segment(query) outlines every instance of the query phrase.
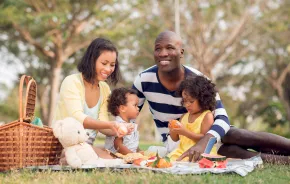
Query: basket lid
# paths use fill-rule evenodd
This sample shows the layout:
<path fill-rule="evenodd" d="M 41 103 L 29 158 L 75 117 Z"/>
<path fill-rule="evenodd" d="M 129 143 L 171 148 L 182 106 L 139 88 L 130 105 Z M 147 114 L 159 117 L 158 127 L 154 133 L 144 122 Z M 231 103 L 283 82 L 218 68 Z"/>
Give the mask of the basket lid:
<path fill-rule="evenodd" d="M 21 76 L 19 87 L 19 111 L 20 121 L 30 122 L 34 119 L 34 115 L 36 102 L 37 86 L 35 81 L 32 77 L 24 75 Z M 24 84 L 26 84 L 26 92 L 24 98 L 23 96 L 23 92 Z M 25 99 L 24 104 L 23 103 L 23 98 Z"/>

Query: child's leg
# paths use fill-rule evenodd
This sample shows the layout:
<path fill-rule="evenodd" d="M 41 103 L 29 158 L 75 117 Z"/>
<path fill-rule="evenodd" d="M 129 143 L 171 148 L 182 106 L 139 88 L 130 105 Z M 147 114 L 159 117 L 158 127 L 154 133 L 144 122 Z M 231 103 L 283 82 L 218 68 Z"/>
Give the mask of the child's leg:
<path fill-rule="evenodd" d="M 93 148 L 96 153 L 100 158 L 107 159 L 113 159 L 113 157 L 105 150 L 101 148 L 97 147 L 92 146 L 94 147 Z"/>
<path fill-rule="evenodd" d="M 167 151 L 166 147 L 160 146 L 150 146 L 148 149 L 148 151 L 156 153 L 158 153 L 158 155 L 162 157 L 166 156 L 167 152 Z"/>
<path fill-rule="evenodd" d="M 177 149 L 180 142 L 180 141 L 175 142 L 175 141 L 172 140 L 170 136 L 169 137 L 168 135 L 167 140 L 164 144 L 167 150 L 167 154 L 170 153 L 176 149 Z"/>
<path fill-rule="evenodd" d="M 276 135 L 274 134 L 263 132 L 254 132 L 243 129 L 239 129 L 234 127 L 231 127 L 231 128 L 226 135 L 222 138 L 222 142 L 225 144 L 230 144 L 237 145 L 241 147 L 250 148 L 263 153 L 286 155 L 290 155 L 290 140 L 281 136 Z"/>
<path fill-rule="evenodd" d="M 281 164 L 290 164 L 290 158 L 287 156 L 283 156 L 270 154 L 254 152 L 249 151 L 240 147 L 236 145 L 230 145 L 224 144 L 219 148 L 218 153 L 218 154 L 226 156 L 230 158 L 238 158 L 245 159 L 250 158 L 259 154 L 264 162 L 268 163 Z"/>

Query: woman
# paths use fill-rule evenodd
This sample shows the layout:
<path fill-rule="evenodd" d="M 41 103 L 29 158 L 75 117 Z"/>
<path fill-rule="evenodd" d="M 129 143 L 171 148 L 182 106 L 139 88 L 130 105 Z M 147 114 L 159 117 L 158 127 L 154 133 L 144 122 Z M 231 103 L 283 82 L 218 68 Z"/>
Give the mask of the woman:
<path fill-rule="evenodd" d="M 81 122 L 89 134 L 89 138 L 88 143 L 92 145 L 96 137 L 97 131 L 109 136 L 118 136 L 117 129 L 118 124 L 116 122 L 108 121 L 107 103 L 107 99 L 111 91 L 108 85 L 105 81 L 107 80 L 114 85 L 118 82 L 120 78 L 119 65 L 117 57 L 118 57 L 118 52 L 115 46 L 108 40 L 101 38 L 97 38 L 90 44 L 78 66 L 78 70 L 80 73 L 70 75 L 65 78 L 61 85 L 60 92 L 60 97 L 57 106 L 54 121 L 66 118 L 67 117 L 72 117 Z M 97 154 L 102 158 L 111 158 L 111 156 L 105 151 L 99 148 L 94 148 Z"/>

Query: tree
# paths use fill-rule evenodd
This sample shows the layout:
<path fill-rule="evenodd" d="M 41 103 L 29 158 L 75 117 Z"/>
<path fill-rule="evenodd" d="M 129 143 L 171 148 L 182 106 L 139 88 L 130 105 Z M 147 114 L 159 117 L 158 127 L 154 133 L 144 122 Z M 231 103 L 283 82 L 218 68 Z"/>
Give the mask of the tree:
<path fill-rule="evenodd" d="M 133 22 L 130 18 L 131 13 L 134 8 L 139 2 L 132 3 L 124 0 L 117 3 L 113 0 L 101 1 L 77 1 L 73 0 L 57 1 L 34 1 L 30 0 L 22 1 L 18 1 L 4 0 L 0 7 L 1 12 L 0 17 L 5 17 L 5 19 L 1 19 L 1 24 L 4 29 L 4 33 L 9 36 L 8 42 L 12 43 L 23 43 L 26 47 L 28 52 L 32 53 L 39 58 L 38 62 L 45 66 L 37 72 L 42 72 L 41 76 L 45 77 L 49 76 L 48 82 L 50 98 L 47 112 L 42 115 L 49 114 L 43 118 L 45 122 L 51 123 L 56 103 L 56 97 L 59 87 L 62 68 L 63 64 L 71 57 L 80 50 L 87 47 L 93 39 L 98 36 L 105 36 L 115 40 L 119 36 L 124 34 L 128 28 L 128 23 Z"/>
<path fill-rule="evenodd" d="M 271 6 L 266 4 L 262 8 L 267 10 L 257 19 L 256 23 L 257 37 L 251 41 L 252 52 L 248 53 L 247 57 L 243 57 L 240 61 L 235 64 L 233 68 L 237 69 L 238 67 L 240 72 L 233 77 L 230 72 L 226 72 L 224 77 L 219 79 L 219 81 L 223 81 L 223 84 L 230 82 L 237 88 L 243 86 L 247 89 L 245 93 L 246 99 L 237 103 L 241 103 L 234 116 L 235 120 L 244 116 L 244 123 L 247 117 L 251 117 L 249 123 L 252 123 L 256 119 L 262 118 L 262 121 L 268 125 L 272 129 L 281 126 L 289 128 L 290 116 L 290 100 L 289 96 L 290 92 L 289 87 L 290 77 L 289 72 L 290 66 L 290 60 L 288 48 L 289 46 L 289 39 L 285 39 L 290 36 L 289 23 L 290 13 L 289 9 L 290 5 L 289 1 L 280 1 Z M 277 133 L 284 133 L 282 132 L 274 132 Z M 288 133 L 290 131 L 286 129 Z"/>
<path fill-rule="evenodd" d="M 290 92 L 288 84 L 290 80 L 290 53 L 287 49 L 289 46 L 289 40 L 284 38 L 289 38 L 290 34 L 289 22 L 290 14 L 289 7 L 290 9 L 290 1 L 281 1 L 277 8 L 272 8 L 272 11 L 265 15 L 264 19 L 259 25 L 261 38 L 259 44 L 264 46 L 262 47 L 257 47 L 258 49 L 256 55 L 257 60 L 263 61 L 264 66 L 259 74 L 263 77 L 263 81 L 267 81 L 268 86 L 273 92 L 273 96 L 278 97 L 279 101 L 283 106 L 285 110 L 284 112 L 280 110 L 281 114 L 285 114 L 286 118 L 290 123 L 290 97 L 289 92 Z"/>

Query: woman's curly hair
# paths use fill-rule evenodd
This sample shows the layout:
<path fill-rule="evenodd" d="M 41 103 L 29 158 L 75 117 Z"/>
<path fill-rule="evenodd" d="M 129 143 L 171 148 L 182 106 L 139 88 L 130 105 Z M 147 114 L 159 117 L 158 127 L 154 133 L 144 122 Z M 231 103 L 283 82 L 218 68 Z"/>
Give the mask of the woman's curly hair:
<path fill-rule="evenodd" d="M 127 103 L 127 99 L 126 95 L 129 94 L 133 94 L 137 95 L 137 91 L 133 89 L 127 88 L 121 87 L 123 88 L 118 88 L 113 90 L 108 99 L 108 110 L 112 115 L 116 116 L 120 115 L 119 114 L 118 108 L 122 105 L 126 105 Z"/>
<path fill-rule="evenodd" d="M 203 76 L 196 75 L 198 76 L 191 76 L 187 77 L 184 81 L 182 81 L 179 87 L 176 92 L 176 95 L 182 97 L 182 92 L 185 91 L 193 98 L 197 99 L 199 102 L 202 111 L 207 110 L 213 111 L 215 109 L 216 103 L 216 99 L 215 99 L 217 91 L 215 87 L 215 84 Z"/>

